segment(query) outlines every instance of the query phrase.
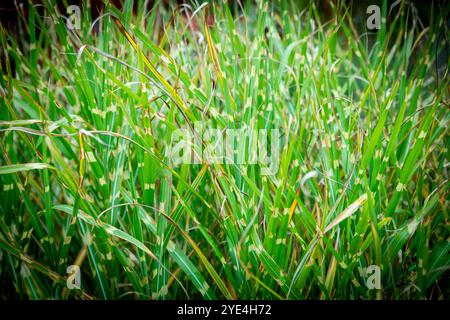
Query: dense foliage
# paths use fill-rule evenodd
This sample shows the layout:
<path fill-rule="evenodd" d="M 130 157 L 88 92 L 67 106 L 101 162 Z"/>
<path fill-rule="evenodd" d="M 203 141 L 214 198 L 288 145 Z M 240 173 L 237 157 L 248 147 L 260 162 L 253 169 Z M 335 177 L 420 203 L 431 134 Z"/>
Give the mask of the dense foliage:
<path fill-rule="evenodd" d="M 70 15 L 47 0 L 43 5 L 22 5 L 16 31 L 0 26 L 2 65 L 0 112 L 0 290 L 1 298 L 166 299 L 192 298 L 350 299 L 447 298 L 449 291 L 448 141 L 449 103 L 447 21 L 450 6 L 434 5 L 426 25 L 422 24 L 412 3 L 402 1 L 392 12 L 386 0 L 381 8 L 381 29 L 372 31 L 353 23 L 350 7 L 330 3 L 331 16 L 323 16 L 313 3 L 302 5 L 290 1 L 169 5 L 157 3 L 148 11 L 142 2 L 125 1 L 120 10 L 105 1 L 104 11 L 95 20 L 88 5 L 82 6 L 79 29 Z M 275 171 L 263 173 L 261 164 L 247 161 L 253 145 L 251 136 L 240 136 L 230 144 L 244 161 L 175 163 L 170 149 L 174 133 L 181 128 L 207 145 L 203 132 L 207 129 L 236 129 L 279 130 L 279 153 L 272 154 Z M 71 264 L 80 266 L 81 289 L 67 289 L 67 269 Z M 368 278 L 380 267 L 380 289 L 369 287 Z M 270 146 L 278 142 L 269 133 L 267 142 Z"/>

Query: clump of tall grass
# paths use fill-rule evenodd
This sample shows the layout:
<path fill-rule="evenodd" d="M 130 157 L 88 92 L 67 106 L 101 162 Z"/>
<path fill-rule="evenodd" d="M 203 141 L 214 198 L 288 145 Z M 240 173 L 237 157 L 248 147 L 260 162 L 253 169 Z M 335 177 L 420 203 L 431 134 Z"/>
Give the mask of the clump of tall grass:
<path fill-rule="evenodd" d="M 94 22 L 89 5 L 81 7 L 80 28 L 67 28 L 67 14 L 47 0 L 43 6 L 26 5 L 19 9 L 17 33 L 0 26 L 2 54 L 0 145 L 0 291 L 1 298 L 164 299 L 191 298 L 218 299 L 351 299 L 448 298 L 449 240 L 448 216 L 449 96 L 447 42 L 449 6 L 433 8 L 428 26 L 422 26 L 412 6 L 404 1 L 392 13 L 384 0 L 380 30 L 370 32 L 354 24 L 348 7 L 330 4 L 333 14 L 325 20 L 312 2 L 305 6 L 285 1 L 270 4 L 263 1 L 207 5 L 191 4 L 167 7 L 157 4 L 149 11 L 140 0 L 134 15 L 132 1 L 126 1 L 120 10 L 105 2 L 105 10 Z M 204 143 L 194 123 L 221 130 L 251 128 L 281 131 L 279 162 L 275 173 L 263 175 L 259 164 L 199 162 L 173 166 L 168 151 L 175 130 L 186 128 Z M 81 289 L 67 289 L 67 267 L 80 266 Z M 233 141 L 238 156 L 247 156 L 252 143 Z M 380 281 L 370 287 L 369 275 L 379 267 Z"/>

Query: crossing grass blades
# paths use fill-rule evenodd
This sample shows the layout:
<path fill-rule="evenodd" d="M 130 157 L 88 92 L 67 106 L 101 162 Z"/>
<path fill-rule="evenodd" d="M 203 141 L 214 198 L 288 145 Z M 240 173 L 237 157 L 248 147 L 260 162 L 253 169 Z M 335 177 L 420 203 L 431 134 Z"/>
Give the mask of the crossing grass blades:
<path fill-rule="evenodd" d="M 21 5 L 15 30 L 0 25 L 2 63 L 0 111 L 0 295 L 2 299 L 433 299 L 449 298 L 449 160 L 448 3 L 435 3 L 425 25 L 412 4 L 403 0 L 392 12 L 387 1 L 380 7 L 382 18 L 379 30 L 366 30 L 365 21 L 356 24 L 351 7 L 335 1 L 328 4 L 331 14 L 323 15 L 312 1 L 263 1 L 166 4 L 160 0 L 150 9 L 141 1 L 125 1 L 120 9 L 105 1 L 101 14 L 94 19 L 89 3 L 80 7 L 80 16 L 71 16 L 49 0 L 40 5 Z M 173 164 L 169 152 L 174 132 L 183 128 L 206 144 L 197 124 L 220 130 L 251 128 L 280 131 L 278 164 L 275 171 L 264 175 L 259 164 L 211 162 Z M 246 160 L 252 144 L 246 140 L 231 143 L 236 154 Z M 79 286 L 69 289 L 70 269 L 79 271 Z M 267 144 L 275 143 L 268 134 Z"/>

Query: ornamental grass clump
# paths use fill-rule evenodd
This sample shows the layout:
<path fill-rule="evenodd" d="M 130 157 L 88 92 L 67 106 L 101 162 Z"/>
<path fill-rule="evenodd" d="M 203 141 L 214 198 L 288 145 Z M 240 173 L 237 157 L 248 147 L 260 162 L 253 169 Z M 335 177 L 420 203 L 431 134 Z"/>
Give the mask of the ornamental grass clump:
<path fill-rule="evenodd" d="M 0 146 L 0 298 L 6 299 L 448 299 L 449 289 L 449 159 L 448 4 L 435 3 L 423 22 L 416 7 L 404 0 L 392 9 L 387 1 L 382 2 L 379 29 L 369 30 L 352 15 L 352 7 L 330 1 L 326 15 L 312 3 L 249 1 L 175 5 L 158 2 L 150 8 L 142 1 L 127 1 L 119 8 L 105 1 L 99 14 L 88 4 L 75 8 L 45 0 L 41 6 L 25 3 L 19 7 L 15 28 L 0 24 L 1 57 Z"/>

